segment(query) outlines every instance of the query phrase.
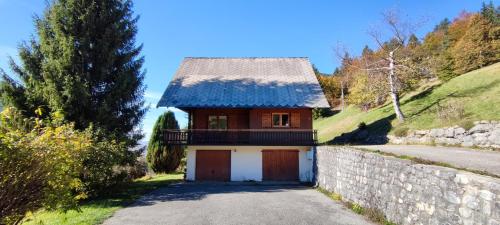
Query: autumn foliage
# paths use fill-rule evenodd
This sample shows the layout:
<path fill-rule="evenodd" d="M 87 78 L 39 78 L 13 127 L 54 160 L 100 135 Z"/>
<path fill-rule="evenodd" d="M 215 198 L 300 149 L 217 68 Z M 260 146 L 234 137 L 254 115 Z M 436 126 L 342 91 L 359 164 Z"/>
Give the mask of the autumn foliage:
<path fill-rule="evenodd" d="M 341 65 L 330 75 L 319 75 L 318 79 L 331 106 L 341 110 L 343 103 L 355 105 L 364 110 L 379 106 L 387 102 L 389 94 L 388 82 L 385 73 L 380 69 L 373 68 L 385 68 L 380 62 L 387 58 L 386 49 L 398 49 L 395 53 L 396 58 L 402 59 L 404 65 L 401 65 L 402 70 L 398 71 L 395 82 L 400 93 L 404 93 L 414 89 L 429 79 L 439 79 L 445 81 L 462 74 L 500 61 L 500 8 L 495 8 L 494 3 L 484 4 L 480 12 L 474 13 L 462 12 L 453 20 L 444 19 L 430 32 L 420 38 L 413 34 L 403 42 L 396 39 L 390 39 L 380 44 L 379 48 L 372 50 L 366 45 L 361 55 L 352 58 L 347 54 L 341 57 Z"/>

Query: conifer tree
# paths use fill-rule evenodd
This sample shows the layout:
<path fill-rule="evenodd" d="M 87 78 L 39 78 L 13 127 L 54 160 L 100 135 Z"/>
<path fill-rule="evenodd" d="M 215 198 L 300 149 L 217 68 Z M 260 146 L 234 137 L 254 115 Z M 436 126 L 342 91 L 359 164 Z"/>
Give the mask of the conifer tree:
<path fill-rule="evenodd" d="M 495 7 L 492 1 L 491 1 L 487 4 L 483 2 L 482 5 L 482 7 L 480 12 L 483 17 L 489 21 L 497 25 L 500 25 L 500 7 L 497 7 L 495 10 Z"/>
<path fill-rule="evenodd" d="M 493 22 L 490 21 L 486 18 L 480 15 L 474 15 L 471 20 L 465 33 L 452 49 L 452 53 L 455 63 L 455 67 L 454 69 L 456 74 L 461 74 L 486 66 L 500 61 L 500 26 L 495 26 Z"/>
<path fill-rule="evenodd" d="M 54 0 L 49 4 L 41 17 L 35 17 L 36 36 L 26 43 L 20 44 L 19 51 L 21 62 L 19 66 L 11 60 L 11 68 L 21 81 L 19 84 L 13 77 L 3 73 L 3 81 L 0 89 L 3 105 L 17 107 L 30 117 L 39 108 L 49 111 L 45 115 L 56 112 L 63 115 L 66 121 L 74 122 L 77 129 L 85 129 L 92 124 L 133 145 L 142 135 L 136 130 L 145 112 L 143 96 L 144 87 L 143 83 L 144 73 L 141 68 L 144 60 L 140 53 L 142 46 L 135 44 L 138 17 L 133 15 L 131 0 Z"/>
<path fill-rule="evenodd" d="M 147 157 L 146 157 L 149 167 L 155 172 L 160 173 L 171 172 L 176 170 L 179 165 L 184 153 L 183 147 L 179 145 L 165 145 L 162 141 L 162 134 L 164 130 L 169 129 L 179 129 L 179 126 L 173 112 L 167 111 L 158 118 L 154 126 L 152 134 L 150 138 L 147 150 Z"/>

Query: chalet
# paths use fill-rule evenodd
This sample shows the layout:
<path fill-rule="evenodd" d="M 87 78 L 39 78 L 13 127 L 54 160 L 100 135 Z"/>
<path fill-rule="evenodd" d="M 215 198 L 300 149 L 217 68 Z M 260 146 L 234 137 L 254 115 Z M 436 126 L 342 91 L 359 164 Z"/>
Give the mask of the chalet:
<path fill-rule="evenodd" d="M 317 136 L 312 124 L 312 109 L 329 107 L 308 58 L 293 57 L 285 58 L 217 58 L 189 57 L 184 59 L 158 104 L 158 107 L 176 107 L 188 113 L 188 127 L 184 130 L 164 130 L 164 141 L 168 144 L 181 144 L 187 146 L 187 180 L 238 181 L 311 181 L 313 174 L 313 153 L 312 148 L 317 142 Z"/>

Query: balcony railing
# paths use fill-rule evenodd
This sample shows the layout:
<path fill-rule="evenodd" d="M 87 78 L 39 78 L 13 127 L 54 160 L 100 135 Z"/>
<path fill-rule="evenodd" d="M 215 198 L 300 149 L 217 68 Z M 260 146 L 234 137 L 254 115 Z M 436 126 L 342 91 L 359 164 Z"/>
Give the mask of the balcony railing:
<path fill-rule="evenodd" d="M 313 146 L 317 144 L 317 134 L 316 130 L 288 129 L 246 129 L 210 130 L 206 130 L 195 129 L 191 130 L 163 130 L 163 139 L 164 143 L 174 145 L 257 145 L 280 146 Z"/>

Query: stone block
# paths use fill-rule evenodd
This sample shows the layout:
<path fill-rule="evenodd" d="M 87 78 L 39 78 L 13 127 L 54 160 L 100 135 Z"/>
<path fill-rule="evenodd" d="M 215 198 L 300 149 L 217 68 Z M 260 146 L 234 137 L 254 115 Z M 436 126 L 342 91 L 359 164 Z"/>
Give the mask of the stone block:
<path fill-rule="evenodd" d="M 495 196 L 493 193 L 487 190 L 480 190 L 479 192 L 479 196 L 483 199 L 488 201 L 492 201 Z"/>
<path fill-rule="evenodd" d="M 488 138 L 488 139 L 492 144 L 496 145 L 500 145 L 500 129 L 494 129 L 490 134 Z"/>
<path fill-rule="evenodd" d="M 480 123 L 481 124 L 478 124 L 473 127 L 469 130 L 469 133 L 473 133 L 471 134 L 478 133 L 484 133 L 489 131 L 491 127 L 492 126 L 488 124 L 484 124 Z"/>
<path fill-rule="evenodd" d="M 469 218 L 472 214 L 472 210 L 464 207 L 460 207 L 462 208 L 459 208 L 459 212 L 460 216 L 462 216 L 464 218 Z"/>
<path fill-rule="evenodd" d="M 484 201 L 482 204 L 481 208 L 481 212 L 482 214 L 487 216 L 491 216 L 491 203 L 488 201 Z"/>
<path fill-rule="evenodd" d="M 449 145 L 457 145 L 461 143 L 461 141 L 457 139 L 453 138 L 444 138 L 444 144 Z"/>
<path fill-rule="evenodd" d="M 428 130 L 417 130 L 416 129 L 415 134 L 421 136 L 425 136 L 429 135 L 430 131 Z"/>
<path fill-rule="evenodd" d="M 479 208 L 479 200 L 476 198 L 473 198 L 469 199 L 466 203 L 465 201 L 465 205 L 469 208 L 474 210 L 478 210 Z"/>
<path fill-rule="evenodd" d="M 436 137 L 434 138 L 441 137 L 445 134 L 444 133 L 443 129 L 435 128 L 437 129 L 431 129 L 429 134 L 430 134 L 431 137 Z"/>
<path fill-rule="evenodd" d="M 440 144 L 446 144 L 447 142 L 446 138 L 447 140 L 447 138 L 440 137 L 435 139 L 435 143 Z"/>
<path fill-rule="evenodd" d="M 474 141 L 473 141 L 475 145 L 485 145 L 483 144 L 487 142 L 487 140 L 488 140 L 486 135 L 482 133 L 477 133 L 473 135 L 474 139 Z"/>
<path fill-rule="evenodd" d="M 497 220 L 493 219 L 489 219 L 488 224 L 489 225 L 500 225 L 500 222 Z"/>
<path fill-rule="evenodd" d="M 454 134 L 457 135 L 461 135 L 465 133 L 466 131 L 465 129 L 461 127 L 458 127 L 454 129 Z"/>
<path fill-rule="evenodd" d="M 460 199 L 455 192 L 449 191 L 447 191 L 444 196 L 447 201 L 454 204 L 460 204 L 461 200 Z"/>
<path fill-rule="evenodd" d="M 464 147 L 472 147 L 474 145 L 474 141 L 473 137 L 469 135 L 465 135 L 464 138 L 463 136 L 461 141 L 462 143 L 461 145 Z"/>
<path fill-rule="evenodd" d="M 405 184 L 405 189 L 410 192 L 411 191 L 413 187 L 412 184 L 408 183 Z"/>
<path fill-rule="evenodd" d="M 453 138 L 455 134 L 454 130 L 455 132 L 454 128 L 447 128 L 445 131 L 445 137 L 449 138 Z"/>

